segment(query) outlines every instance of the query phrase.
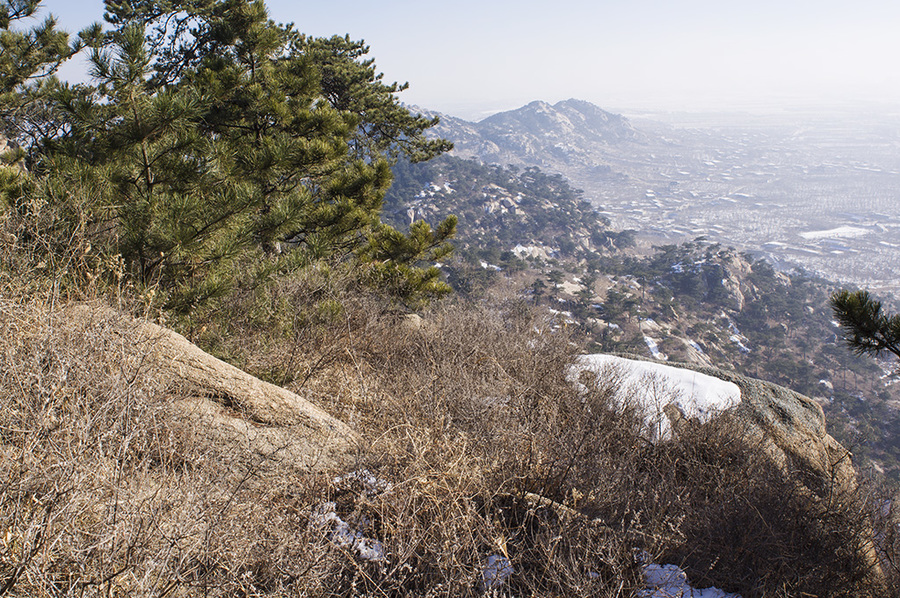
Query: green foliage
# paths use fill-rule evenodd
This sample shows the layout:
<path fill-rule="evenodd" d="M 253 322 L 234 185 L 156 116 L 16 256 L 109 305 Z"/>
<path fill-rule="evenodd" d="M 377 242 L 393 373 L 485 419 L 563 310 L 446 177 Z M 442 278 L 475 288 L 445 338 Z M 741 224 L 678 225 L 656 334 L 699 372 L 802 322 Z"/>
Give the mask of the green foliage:
<path fill-rule="evenodd" d="M 844 341 L 859 355 L 868 354 L 879 356 L 886 352 L 892 353 L 900 359 L 900 314 L 886 314 L 882 309 L 882 303 L 874 298 L 866 291 L 854 291 L 842 290 L 831 297 L 831 304 L 834 314 L 844 331 Z"/>
<path fill-rule="evenodd" d="M 446 241 L 455 234 L 457 219 L 451 215 L 434 230 L 425 221 L 418 221 L 412 224 L 408 236 L 387 225 L 381 225 L 373 234 L 362 253 L 369 266 L 367 275 L 378 287 L 390 289 L 393 294 L 411 305 L 417 306 L 431 299 L 442 297 L 451 291 L 450 286 L 442 280 L 439 268 L 433 265 L 421 268 L 415 264 L 433 263 L 447 257 L 454 249 Z"/>
<path fill-rule="evenodd" d="M 234 288 L 236 264 L 251 257 L 269 264 L 263 271 L 283 274 L 319 258 L 376 260 L 371 269 L 384 271 L 372 281 L 389 280 L 404 300 L 440 296 L 442 284 L 432 268 L 415 265 L 437 255 L 447 255 L 456 220 L 443 222 L 434 233 L 417 228 L 407 237 L 380 222 L 382 199 L 392 180 L 389 163 L 401 155 L 424 160 L 450 147 L 445 141 L 428 141 L 422 133 L 437 121 L 411 115 L 395 97 L 405 86 L 383 84 L 363 44 L 345 38 L 316 39 L 270 21 L 263 2 L 246 0 L 197 0 L 177 2 L 147 0 L 138 2 L 107 2 L 106 19 L 114 28 L 105 32 L 97 25 L 81 33 L 90 54 L 92 85 L 48 85 L 41 96 L 57 125 L 42 136 L 35 172 L 60 182 L 77 178 L 90 199 L 86 214 L 90 228 L 105 232 L 95 240 L 107 254 L 122 256 L 129 277 L 144 289 L 154 289 L 158 306 L 183 313 Z"/>
<path fill-rule="evenodd" d="M 347 36 L 335 36 L 328 38 L 315 38 L 303 37 L 298 40 L 298 50 L 308 57 L 320 74 L 323 95 L 334 108 L 357 115 L 359 124 L 351 140 L 351 152 L 361 160 L 372 155 L 387 155 L 394 161 L 402 155 L 414 163 L 430 159 L 453 148 L 447 140 L 424 138 L 424 131 L 438 123 L 438 119 L 414 115 L 398 104 L 394 95 L 408 87 L 407 83 L 382 84 L 382 75 L 376 73 L 373 59 L 365 59 L 369 49 L 362 41 L 353 41 Z"/>
<path fill-rule="evenodd" d="M 47 129 L 50 120 L 46 100 L 47 91 L 55 86 L 54 74 L 60 65 L 77 52 L 81 46 L 80 41 L 70 42 L 68 34 L 57 29 L 56 19 L 51 16 L 27 29 L 26 24 L 34 18 L 41 0 L 0 0 L 0 118 L 3 135 L 16 143 L 30 148 Z M 23 151 L 12 160 L 16 161 L 23 156 Z"/>
<path fill-rule="evenodd" d="M 30 81 L 49 76 L 78 49 L 77 45 L 69 45 L 68 34 L 56 29 L 56 20 L 51 16 L 29 30 L 12 30 L 11 26 L 18 21 L 33 17 L 39 6 L 41 0 L 3 0 L 0 4 L 0 93 L 5 96 Z"/>
<path fill-rule="evenodd" d="M 511 260 L 503 260 L 502 255 L 521 243 L 543 245 L 549 252 L 579 258 L 589 255 L 584 245 L 594 232 L 609 224 L 562 176 L 545 174 L 537 168 L 528 168 L 522 171 L 445 156 L 426 163 L 414 164 L 402 159 L 393 168 L 395 181 L 385 198 L 385 218 L 397 227 L 409 223 L 409 210 L 415 210 L 419 218 L 439 220 L 450 213 L 458 215 L 461 234 L 458 243 L 462 252 L 475 252 L 482 259 L 493 264 L 504 263 L 505 272 L 513 264 Z"/>
<path fill-rule="evenodd" d="M 26 177 L 19 169 L 10 167 L 4 165 L 0 165 L 0 208 L 6 208 L 20 200 L 23 197 L 27 183 Z"/>

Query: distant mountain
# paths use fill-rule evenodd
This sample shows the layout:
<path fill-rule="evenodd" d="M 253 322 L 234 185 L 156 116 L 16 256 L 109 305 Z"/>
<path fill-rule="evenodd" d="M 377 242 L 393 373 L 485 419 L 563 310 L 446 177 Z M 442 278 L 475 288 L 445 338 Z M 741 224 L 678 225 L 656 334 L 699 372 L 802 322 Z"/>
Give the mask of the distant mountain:
<path fill-rule="evenodd" d="M 586 101 L 571 99 L 553 105 L 540 101 L 535 101 L 518 109 L 495 114 L 477 123 L 442 115 L 440 124 L 433 129 L 433 134 L 452 140 L 455 144 L 454 155 L 500 165 L 537 166 L 545 170 L 563 174 L 578 184 L 597 175 L 613 175 L 621 177 L 626 175 L 613 167 L 622 151 L 631 154 L 630 146 L 641 146 L 640 153 L 645 153 L 647 145 L 655 142 L 648 135 L 638 130 L 623 116 L 608 112 Z"/>
<path fill-rule="evenodd" d="M 797 266 L 831 280 L 865 286 L 883 295 L 900 294 L 895 271 L 900 249 L 900 204 L 895 190 L 900 186 L 900 163 L 896 150 L 896 130 L 844 119 L 769 117 L 746 118 L 699 115 L 669 124 L 614 114 L 582 100 L 568 100 L 552 104 L 537 102 L 475 122 L 444 116 L 432 133 L 455 142 L 454 156 L 502 166 L 537 167 L 547 174 L 561 174 L 619 230 L 633 229 L 653 238 L 653 243 L 682 242 L 701 237 L 762 256 L 786 272 Z"/>
<path fill-rule="evenodd" d="M 535 101 L 515 110 L 498 113 L 478 122 L 471 122 L 437 113 L 429 113 L 440 117 L 440 122 L 430 134 L 451 140 L 455 145 L 452 155 L 502 166 L 537 167 L 548 173 L 561 174 L 584 193 L 584 198 L 596 206 L 616 211 L 622 201 L 629 202 L 644 195 L 647 189 L 660 187 L 660 168 L 676 172 L 687 167 L 685 163 L 695 166 L 696 159 L 687 152 L 680 151 L 674 134 L 664 125 L 656 124 L 645 129 L 636 127 L 627 117 L 604 110 L 588 101 L 569 99 L 552 105 L 542 101 Z M 637 228 L 630 220 L 617 228 Z M 674 153 L 685 158 L 673 161 L 670 156 Z"/>

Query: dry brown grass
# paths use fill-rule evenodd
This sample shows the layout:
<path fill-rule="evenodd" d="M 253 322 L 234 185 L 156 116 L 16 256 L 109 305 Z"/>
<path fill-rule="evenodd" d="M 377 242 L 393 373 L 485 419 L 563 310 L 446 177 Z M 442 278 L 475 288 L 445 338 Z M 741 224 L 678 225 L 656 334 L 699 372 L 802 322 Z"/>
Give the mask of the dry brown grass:
<path fill-rule="evenodd" d="M 237 447 L 208 446 L 181 420 L 165 382 L 151 379 L 142 370 L 140 357 L 127 358 L 119 336 L 54 321 L 46 302 L 5 295 L 0 316 L 3 409 L 0 508 L 0 593 L 36 596 L 69 595 L 418 595 L 453 596 L 478 594 L 484 557 L 518 541 L 512 536 L 522 533 L 502 513 L 518 511 L 486 491 L 484 468 L 466 435 L 448 427 L 437 431 L 414 416 L 372 432 L 379 475 L 393 480 L 391 491 L 378 493 L 285 468 L 238 466 Z M 336 503 L 338 514 L 384 543 L 387 561 L 369 562 L 329 538 L 329 529 L 316 524 L 316 513 L 328 499 Z M 538 526 L 530 541 L 536 554 L 561 550 L 549 535 L 550 528 Z M 596 537 L 589 526 L 571 524 L 567 538 Z M 586 570 L 587 561 L 573 559 L 567 565 L 595 587 Z M 518 514 L 542 523 L 548 515 Z M 542 565 L 541 572 L 559 569 Z"/>
<path fill-rule="evenodd" d="M 372 488 L 355 478 L 303 473 L 285 463 L 248 459 L 240 446 L 213 445 L 174 408 L 179 392 L 143 369 L 139 353 L 122 351 L 123 338 L 53 318 L 61 289 L 47 278 L 37 252 L 27 256 L 19 243 L 4 247 L 0 301 L 0 596 L 481 596 L 632 596 L 642 586 L 635 550 L 685 567 L 696 586 L 714 585 L 750 596 L 896 596 L 896 590 L 870 587 L 859 549 L 870 538 L 871 510 L 859 494 L 836 495 L 826 503 L 810 501 L 734 421 L 682 426 L 671 441 L 655 444 L 646 440 L 636 409 L 613 402 L 614 375 L 579 388 L 566 378 L 570 362 L 582 349 L 577 336 L 515 298 L 500 296 L 480 304 L 448 301 L 424 313 L 423 322 L 412 321 L 390 304 L 363 291 L 340 265 L 310 268 L 276 285 L 254 287 L 179 325 L 194 339 L 250 371 L 302 394 L 351 424 L 367 441 L 358 465 L 391 485 Z M 384 559 L 366 560 L 321 519 L 332 503 L 336 515 L 383 548 Z M 501 587 L 486 591 L 482 574 L 490 555 L 508 557 L 513 572 Z M 879 537 L 885 563 L 897 556 L 895 523 L 885 523 Z M 119 290 L 90 290 L 87 274 L 70 278 L 85 296 L 123 297 Z"/>
<path fill-rule="evenodd" d="M 816 503 L 758 447 L 758 439 L 734 421 L 683 427 L 673 440 L 657 445 L 647 442 L 635 409 L 610 402 L 616 379 L 599 380 L 588 393 L 576 388 L 565 377 L 572 359 L 581 349 L 576 338 L 521 301 L 500 297 L 481 305 L 447 302 L 426 313 L 424 322 L 414 325 L 373 298 L 343 291 L 340 315 L 313 337 L 292 337 L 270 355 L 306 355 L 301 376 L 292 377 L 293 389 L 308 392 L 364 432 L 372 446 L 367 465 L 409 492 L 398 507 L 399 496 L 384 497 L 370 514 L 389 538 L 400 541 L 394 530 L 405 529 L 417 547 L 409 585 L 372 574 L 368 590 L 391 586 L 395 595 L 439 586 L 455 596 L 476 588 L 481 559 L 504 546 L 516 571 L 507 587 L 512 594 L 625 595 L 639 585 L 631 550 L 639 547 L 659 559 L 684 565 L 698 585 L 716 585 L 751 596 L 788 596 L 803 592 L 822 596 L 881 595 L 887 590 L 871 584 L 871 563 L 862 558 L 869 540 L 870 511 L 862 495 L 847 492 L 827 503 Z M 558 505 L 576 508 L 578 517 L 559 517 Z M 528 497 L 535 494 L 554 507 L 536 509 Z"/>

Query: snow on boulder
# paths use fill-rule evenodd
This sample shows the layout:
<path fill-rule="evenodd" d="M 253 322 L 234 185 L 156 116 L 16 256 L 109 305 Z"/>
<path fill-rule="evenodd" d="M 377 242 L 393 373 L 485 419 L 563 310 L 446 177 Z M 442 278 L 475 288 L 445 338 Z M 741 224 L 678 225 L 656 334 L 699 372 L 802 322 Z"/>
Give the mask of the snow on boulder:
<path fill-rule="evenodd" d="M 617 378 L 616 400 L 623 404 L 627 401 L 634 401 L 642 411 L 649 435 L 655 440 L 668 438 L 671 434 L 671 424 L 666 413 L 668 405 L 674 406 L 683 417 L 708 421 L 713 415 L 736 406 L 741 402 L 741 392 L 736 384 L 707 374 L 654 362 L 636 360 L 605 354 L 581 356 L 574 367 L 574 378 L 582 371 L 593 372 L 600 379 Z"/>

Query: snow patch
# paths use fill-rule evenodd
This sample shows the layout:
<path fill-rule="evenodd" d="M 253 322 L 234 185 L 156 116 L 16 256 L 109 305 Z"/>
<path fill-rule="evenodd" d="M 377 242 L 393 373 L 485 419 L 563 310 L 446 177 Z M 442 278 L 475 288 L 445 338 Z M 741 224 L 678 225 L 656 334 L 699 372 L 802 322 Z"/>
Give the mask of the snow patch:
<path fill-rule="evenodd" d="M 741 337 L 736 334 L 730 336 L 730 340 L 737 345 L 738 349 L 743 353 L 750 353 L 750 348 L 743 344 Z"/>
<path fill-rule="evenodd" d="M 338 486 L 344 486 L 351 482 L 359 482 L 363 487 L 367 496 L 373 496 L 392 491 L 392 484 L 385 480 L 378 478 L 367 469 L 361 469 L 341 476 L 335 477 L 332 482 Z"/>
<path fill-rule="evenodd" d="M 807 240 L 812 240 L 828 238 L 853 238 L 863 236 L 869 233 L 869 230 L 857 227 L 849 226 L 841 226 L 835 228 L 826 230 L 802 232 L 800 236 Z"/>
<path fill-rule="evenodd" d="M 647 336 L 643 336 L 644 341 L 651 353 L 654 358 L 663 361 L 668 360 L 668 356 L 659 351 L 657 342 L 652 338 Z"/>
<path fill-rule="evenodd" d="M 734 383 L 694 371 L 653 362 L 628 359 L 606 354 L 582 355 L 573 367 L 571 374 L 572 379 L 577 379 L 579 373 L 586 371 L 596 374 L 596 383 L 600 385 L 611 383 L 615 386 L 615 400 L 621 404 L 632 402 L 642 410 L 646 426 L 654 440 L 668 438 L 671 434 L 671 425 L 663 409 L 672 404 L 686 417 L 705 422 L 715 415 L 740 404 L 741 396 L 739 387 Z"/>
<path fill-rule="evenodd" d="M 371 523 L 366 517 L 358 517 L 353 521 L 347 522 L 337 514 L 337 504 L 333 501 L 325 501 L 318 506 L 312 514 L 311 523 L 321 529 L 328 531 L 328 538 L 337 546 L 356 552 L 360 559 L 378 562 L 386 560 L 385 549 L 380 541 L 366 537 L 359 529 L 371 527 Z M 333 478 L 333 484 L 340 487 L 361 486 L 364 494 L 371 497 L 392 491 L 393 487 L 391 483 L 376 476 L 366 469 L 362 469 Z"/>
<path fill-rule="evenodd" d="M 685 572 L 675 565 L 664 565 L 648 564 L 643 566 L 642 572 L 646 588 L 636 594 L 641 598 L 741 598 L 736 594 L 731 594 L 714 587 L 700 590 L 692 587 L 688 582 Z"/>
<path fill-rule="evenodd" d="M 338 516 L 336 512 L 336 503 L 332 501 L 327 501 L 313 514 L 312 522 L 319 527 L 330 529 L 329 539 L 337 545 L 355 551 L 362 560 L 381 561 L 385 560 L 385 554 L 383 546 L 379 541 L 367 538 L 359 531 L 355 529 L 348 523 Z M 362 521 L 361 524 L 366 525 L 368 521 Z"/>
<path fill-rule="evenodd" d="M 505 580 L 515 572 L 510 560 L 504 556 L 495 554 L 487 557 L 482 573 L 482 588 L 486 591 L 497 590 L 504 584 Z"/>
<path fill-rule="evenodd" d="M 548 307 L 548 311 L 555 316 L 562 320 L 562 322 L 568 325 L 576 324 L 577 322 L 574 317 L 571 311 L 562 311 L 549 308 Z"/>

